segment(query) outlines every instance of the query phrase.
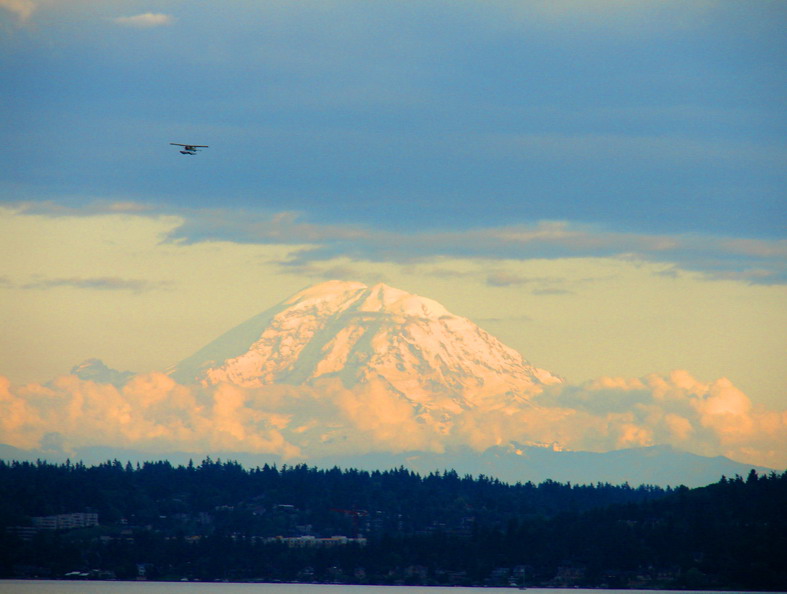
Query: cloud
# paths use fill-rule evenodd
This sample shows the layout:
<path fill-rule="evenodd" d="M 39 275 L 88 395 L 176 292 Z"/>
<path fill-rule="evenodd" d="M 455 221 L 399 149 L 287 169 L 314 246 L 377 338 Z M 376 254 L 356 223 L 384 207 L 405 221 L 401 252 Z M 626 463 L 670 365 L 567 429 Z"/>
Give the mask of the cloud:
<path fill-rule="evenodd" d="M 725 377 L 709 383 L 699 381 L 686 371 L 678 370 L 666 375 L 653 374 L 640 378 L 620 378 L 604 377 L 581 385 L 546 391 L 536 401 L 549 409 L 557 408 L 571 412 L 563 422 L 564 445 L 573 449 L 611 449 L 666 444 L 703 455 L 724 455 L 737 460 L 751 462 L 782 469 L 787 463 L 787 411 L 768 411 L 761 407 L 755 407 L 747 395 L 737 388 Z"/>
<path fill-rule="evenodd" d="M 306 244 L 289 259 L 281 262 L 282 269 L 298 273 L 318 262 L 341 257 L 405 263 L 436 257 L 482 257 L 496 259 L 518 259 L 584 257 L 608 257 L 673 264 L 673 275 L 681 270 L 704 273 L 709 279 L 732 280 L 754 284 L 787 284 L 787 239 L 739 239 L 720 236 L 692 234 L 653 234 L 616 231 L 597 226 L 560 221 L 543 221 L 499 227 L 476 228 L 458 231 L 398 232 L 378 230 L 356 225 L 335 225 L 312 223 L 296 212 L 268 213 L 235 212 L 210 210 L 185 213 L 181 224 L 170 233 L 169 241 L 198 242 L 212 240 L 227 240 L 245 243 L 265 243 Z M 531 280 L 493 272 L 486 279 L 490 286 L 505 286 L 523 284 Z M 541 289 L 566 289 L 549 286 Z"/>
<path fill-rule="evenodd" d="M 149 281 L 137 279 L 125 279 L 117 277 L 88 277 L 86 278 L 74 277 L 72 278 L 57 278 L 36 280 L 20 286 L 21 289 L 32 290 L 41 290 L 64 287 L 82 289 L 105 290 L 120 290 L 131 291 L 137 293 L 158 289 L 165 285 L 165 283 L 154 283 Z"/>
<path fill-rule="evenodd" d="M 479 450 L 513 441 L 555 443 L 566 449 L 600 451 L 664 444 L 706 456 L 724 455 L 740 461 L 778 468 L 787 467 L 787 411 L 770 411 L 755 407 L 747 396 L 724 377 L 706 384 L 685 371 L 675 371 L 667 375 L 652 374 L 642 378 L 603 377 L 580 385 L 548 386 L 529 403 L 518 407 L 471 406 L 437 419 L 418 410 L 377 382 L 349 389 L 336 379 L 323 380 L 311 386 L 270 385 L 250 388 L 227 384 L 205 387 L 180 385 L 165 373 L 138 374 L 122 387 L 82 380 L 72 375 L 59 377 L 48 384 L 15 385 L 0 375 L 0 442 L 23 448 L 46 447 L 58 433 L 59 447 L 66 449 L 102 445 L 160 452 L 173 451 L 199 452 L 216 451 L 271 453 L 290 459 L 380 451 L 440 451 L 453 446 L 468 446 Z"/>
<path fill-rule="evenodd" d="M 12 13 L 16 17 L 17 21 L 20 25 L 26 23 L 31 17 L 37 8 L 36 3 L 31 0 L 0 0 L 0 7 Z"/>
<path fill-rule="evenodd" d="M 564 295 L 573 294 L 573 292 L 564 286 L 568 283 L 566 279 L 543 277 L 529 277 L 504 271 L 495 271 L 486 276 L 486 284 L 491 287 L 517 287 L 521 286 L 532 285 L 531 292 L 534 295 Z"/>
<path fill-rule="evenodd" d="M 287 258 L 277 262 L 282 272 L 328 278 L 346 278 L 354 272 L 353 263 L 358 260 L 406 264 L 438 258 L 479 257 L 494 260 L 520 260 L 574 258 L 613 258 L 635 262 L 644 261 L 667 264 L 671 267 L 663 273 L 677 276 L 684 272 L 698 272 L 710 280 L 726 280 L 763 285 L 787 284 L 787 240 L 744 238 L 692 233 L 658 234 L 624 232 L 597 225 L 560 221 L 541 221 L 497 227 L 479 227 L 454 231 L 397 232 L 350 224 L 313 223 L 302 213 L 294 211 L 273 212 L 214 209 L 167 209 L 162 212 L 148 205 L 132 202 L 97 202 L 78 209 L 43 203 L 20 203 L 6 208 L 11 215 L 28 215 L 88 217 L 119 213 L 172 223 L 164 241 L 180 244 L 193 244 L 222 241 L 243 244 L 294 246 Z M 527 284 L 532 280 L 503 271 L 490 271 L 486 284 L 500 287 Z M 572 290 L 545 278 L 537 290 L 565 292 Z M 344 264 L 332 273 L 335 262 L 327 269 L 320 264 L 344 258 Z"/>
<path fill-rule="evenodd" d="M 262 388 L 244 388 L 228 384 L 221 384 L 208 388 L 180 385 L 162 372 L 136 375 L 123 387 L 82 380 L 74 376 L 62 376 L 47 385 L 35 384 L 13 387 L 5 377 L 0 377 L 0 442 L 28 448 L 46 444 L 52 433 L 59 433 L 64 449 L 100 445 L 137 448 L 149 451 L 233 451 L 277 454 L 287 458 L 301 458 L 317 451 L 336 453 L 377 450 L 435 449 L 409 406 L 378 387 L 369 386 L 358 392 L 349 391 L 335 381 L 325 381 L 316 387 L 266 386 Z"/>
<path fill-rule="evenodd" d="M 117 24 L 137 28 L 150 28 L 170 25 L 174 22 L 174 18 L 170 15 L 159 13 L 154 13 L 148 12 L 139 15 L 123 17 L 118 17 L 112 20 Z"/>
<path fill-rule="evenodd" d="M 495 272 L 488 275 L 486 281 L 489 286 L 498 287 L 516 286 L 526 284 L 534 281 L 527 277 L 506 272 Z"/>

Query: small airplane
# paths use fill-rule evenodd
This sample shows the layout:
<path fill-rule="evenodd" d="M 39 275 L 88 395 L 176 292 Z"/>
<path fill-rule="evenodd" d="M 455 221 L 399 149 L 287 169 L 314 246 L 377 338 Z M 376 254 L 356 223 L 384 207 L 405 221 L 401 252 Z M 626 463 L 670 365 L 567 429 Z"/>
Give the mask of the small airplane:
<path fill-rule="evenodd" d="M 206 145 L 190 145 L 186 144 L 170 143 L 170 145 L 179 146 L 184 148 L 178 152 L 184 155 L 195 155 L 198 151 L 200 149 L 209 147 Z"/>

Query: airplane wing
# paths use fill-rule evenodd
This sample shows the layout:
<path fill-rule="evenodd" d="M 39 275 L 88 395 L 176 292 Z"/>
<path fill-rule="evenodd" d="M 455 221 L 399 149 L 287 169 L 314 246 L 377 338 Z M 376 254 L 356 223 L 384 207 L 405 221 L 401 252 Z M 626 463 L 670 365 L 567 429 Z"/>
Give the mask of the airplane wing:
<path fill-rule="evenodd" d="M 207 148 L 210 146 L 206 145 L 194 145 L 188 144 L 170 143 L 170 145 L 186 147 L 199 148 Z"/>

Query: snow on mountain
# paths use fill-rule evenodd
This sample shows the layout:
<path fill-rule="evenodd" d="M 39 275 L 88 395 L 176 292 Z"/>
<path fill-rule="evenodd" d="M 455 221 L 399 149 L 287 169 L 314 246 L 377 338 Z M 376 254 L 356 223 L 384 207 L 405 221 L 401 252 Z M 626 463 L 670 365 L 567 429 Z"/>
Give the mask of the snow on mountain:
<path fill-rule="evenodd" d="M 528 363 L 517 353 L 467 319 L 452 314 L 437 302 L 382 284 L 370 287 L 358 282 L 329 281 L 303 290 L 277 306 L 233 329 L 172 369 L 171 376 L 182 383 L 198 383 L 207 386 L 226 382 L 248 388 L 274 384 L 309 385 L 320 379 L 338 378 L 347 389 L 377 383 L 425 413 L 455 414 L 478 406 L 490 409 L 521 406 L 544 385 L 560 383 L 561 379 Z"/>

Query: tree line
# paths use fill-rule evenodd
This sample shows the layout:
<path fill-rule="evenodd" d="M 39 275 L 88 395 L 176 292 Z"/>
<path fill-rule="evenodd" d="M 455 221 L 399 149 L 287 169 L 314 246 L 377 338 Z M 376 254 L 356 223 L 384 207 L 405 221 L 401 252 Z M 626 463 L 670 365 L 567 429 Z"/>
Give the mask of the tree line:
<path fill-rule="evenodd" d="M 174 466 L 168 462 L 125 463 L 115 460 L 98 465 L 0 462 L 0 577 L 62 577 L 66 574 L 100 578 L 292 581 L 485 585 L 648 587 L 787 590 L 787 535 L 784 505 L 787 500 L 787 474 L 737 476 L 699 489 L 606 484 L 576 485 L 553 482 L 507 484 L 488 476 L 460 476 L 451 470 L 422 476 L 402 467 L 386 471 L 320 469 L 303 465 L 269 465 L 247 469 L 236 462 L 206 459 L 200 463 Z M 29 530 L 35 517 L 86 511 L 97 513 L 100 525 L 66 531 Z M 349 537 L 342 541 L 329 538 L 338 535 Z"/>

